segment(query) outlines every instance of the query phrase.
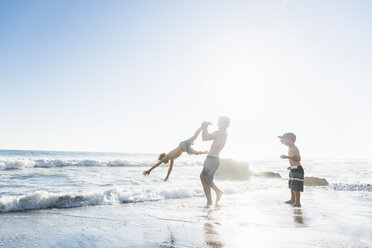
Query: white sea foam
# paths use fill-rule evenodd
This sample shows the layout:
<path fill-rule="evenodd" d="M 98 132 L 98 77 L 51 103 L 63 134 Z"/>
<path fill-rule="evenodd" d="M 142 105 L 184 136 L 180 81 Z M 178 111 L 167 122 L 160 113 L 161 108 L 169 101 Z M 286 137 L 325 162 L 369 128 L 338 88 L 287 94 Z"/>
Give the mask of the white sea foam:
<path fill-rule="evenodd" d="M 53 193 L 45 191 L 36 191 L 32 193 L 16 196 L 4 196 L 0 197 L 0 212 L 7 212 L 53 208 L 65 208 L 100 205 L 109 205 L 141 202 L 194 197 L 201 197 L 204 195 L 200 185 L 188 186 L 180 185 L 172 187 L 139 187 L 135 186 L 131 187 L 112 187 L 106 190 L 82 192 L 75 192 Z M 267 183 L 262 179 L 258 179 L 262 183 L 252 182 L 241 184 L 230 182 L 225 183 L 223 189 L 226 194 L 230 194 L 243 193 L 249 191 L 253 191 L 269 189 L 280 185 Z M 328 186 L 322 186 L 320 189 L 342 191 L 372 191 L 372 186 L 368 184 L 332 184 Z"/>
<path fill-rule="evenodd" d="M 329 186 L 328 189 L 329 189 L 337 191 L 361 191 L 372 192 L 372 184 L 349 184 L 337 183 Z"/>
<path fill-rule="evenodd" d="M 0 163 L 0 168 L 4 170 L 9 169 L 22 169 L 32 167 L 34 167 L 34 165 L 33 161 L 25 159 L 26 160 L 1 160 Z"/>
<path fill-rule="evenodd" d="M 56 167 L 75 166 L 79 166 L 83 167 L 90 166 L 110 166 L 114 167 L 127 166 L 143 166 L 145 167 L 150 166 L 154 163 L 146 161 L 137 161 L 115 160 L 101 160 L 85 159 L 79 160 L 57 159 L 8 159 L 4 160 L 0 160 L 0 169 L 5 170 L 17 169 L 38 168 L 51 168 Z"/>
<path fill-rule="evenodd" d="M 77 159 L 23 159 L 18 158 L 14 159 L 4 159 L 0 160 L 0 170 L 24 169 L 31 168 L 44 168 L 65 167 L 69 166 L 84 167 L 92 166 L 103 167 L 107 166 L 110 167 L 150 167 L 154 165 L 155 161 L 133 161 L 117 159 L 113 160 L 84 159 L 79 160 Z M 187 161 L 177 161 L 177 166 L 189 166 L 200 165 L 200 162 L 195 161 L 191 162 Z"/>
<path fill-rule="evenodd" d="M 4 196 L 0 198 L 0 212 L 8 212 L 30 210 L 53 208 L 66 208 L 99 205 L 107 205 L 138 202 L 164 200 L 165 199 L 174 199 L 190 197 L 202 195 L 202 189 L 182 189 L 184 188 L 176 189 L 144 189 L 133 188 L 121 189 L 117 187 L 114 187 L 104 191 L 84 192 L 51 193 L 44 191 L 38 191 L 28 194 L 20 196 Z"/>

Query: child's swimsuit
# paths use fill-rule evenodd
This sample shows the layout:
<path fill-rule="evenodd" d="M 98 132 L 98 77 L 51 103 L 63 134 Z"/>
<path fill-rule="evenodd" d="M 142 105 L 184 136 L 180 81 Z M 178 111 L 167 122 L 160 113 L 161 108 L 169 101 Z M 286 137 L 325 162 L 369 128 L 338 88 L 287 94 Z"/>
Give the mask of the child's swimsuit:
<path fill-rule="evenodd" d="M 213 182 L 214 175 L 219 166 L 220 162 L 220 160 L 218 157 L 212 156 L 207 156 L 207 157 L 204 163 L 203 169 L 200 175 L 200 179 L 208 183 L 208 184 L 212 182 Z"/>
<path fill-rule="evenodd" d="M 292 166 L 288 167 L 289 171 L 289 178 L 288 185 L 290 189 L 294 191 L 298 191 L 303 192 L 304 184 L 304 171 L 302 166 L 300 165 L 298 166 Z"/>
<path fill-rule="evenodd" d="M 183 152 L 187 152 L 190 156 L 192 154 L 193 150 L 191 147 L 191 146 L 193 143 L 193 137 L 192 137 L 184 141 L 182 141 L 179 145 L 179 146 Z"/>

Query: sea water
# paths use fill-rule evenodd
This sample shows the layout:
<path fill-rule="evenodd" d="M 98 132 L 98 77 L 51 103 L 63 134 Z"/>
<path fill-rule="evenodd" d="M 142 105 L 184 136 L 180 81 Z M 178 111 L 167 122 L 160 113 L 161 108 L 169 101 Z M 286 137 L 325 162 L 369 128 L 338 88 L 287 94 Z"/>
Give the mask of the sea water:
<path fill-rule="evenodd" d="M 303 164 L 308 181 L 302 196 L 302 208 L 294 208 L 282 203 L 290 197 L 287 185 L 288 174 L 286 161 L 274 158 L 242 161 L 223 159 L 215 178 L 216 184 L 225 192 L 220 204 L 211 208 L 205 208 L 205 200 L 199 177 L 205 157 L 184 155 L 176 161 L 169 181 L 163 182 L 169 166 L 165 164 L 161 165 L 146 178 L 142 173 L 156 163 L 156 154 L 102 153 L 0 150 L 0 247 L 28 247 L 32 246 L 53 247 L 105 246 L 120 247 L 232 247 L 247 247 L 247 241 L 253 247 L 372 247 L 372 160 L 320 159 L 303 160 Z M 58 227 L 58 234 L 47 231 Z M 132 234 L 123 236 L 123 232 Z M 317 179 L 323 180 L 319 185 Z"/>

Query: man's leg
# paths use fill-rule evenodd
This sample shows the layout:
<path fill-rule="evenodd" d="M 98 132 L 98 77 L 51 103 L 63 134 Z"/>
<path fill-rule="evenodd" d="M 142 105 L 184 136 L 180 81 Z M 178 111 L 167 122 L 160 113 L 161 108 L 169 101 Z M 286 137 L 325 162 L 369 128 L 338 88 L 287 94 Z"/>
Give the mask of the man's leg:
<path fill-rule="evenodd" d="M 207 204 L 210 205 L 212 204 L 211 191 L 211 185 L 206 182 L 203 180 L 201 180 L 203 187 L 205 195 L 207 199 Z"/>
<path fill-rule="evenodd" d="M 216 202 L 217 204 L 220 199 L 221 199 L 223 192 L 215 185 L 213 181 L 212 181 L 211 185 L 212 189 L 216 192 Z"/>

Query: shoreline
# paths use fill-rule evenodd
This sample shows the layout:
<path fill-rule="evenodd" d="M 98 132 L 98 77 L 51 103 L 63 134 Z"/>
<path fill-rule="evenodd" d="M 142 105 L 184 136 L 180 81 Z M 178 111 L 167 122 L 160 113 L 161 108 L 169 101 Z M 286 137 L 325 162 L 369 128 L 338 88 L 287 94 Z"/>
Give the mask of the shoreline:
<path fill-rule="evenodd" d="M 0 213 L 0 220 L 2 224 L 0 228 L 0 247 L 214 247 L 286 247 L 366 247 L 372 245 L 372 240 L 368 240 L 372 224 L 372 214 L 367 202 L 361 205 L 358 198 L 361 192 L 337 192 L 333 194 L 316 190 L 307 190 L 303 196 L 303 208 L 295 208 L 282 202 L 288 197 L 288 191 L 286 188 L 265 190 L 223 196 L 221 203 L 208 208 L 204 204 L 205 198 L 197 197 L 164 200 L 153 202 L 92 206 L 75 208 L 59 209 L 32 210 L 25 212 Z M 344 209 L 341 204 L 346 199 L 349 205 L 349 209 Z M 345 220 L 344 216 L 350 218 L 349 222 Z M 324 201 L 318 199 L 328 199 Z"/>

